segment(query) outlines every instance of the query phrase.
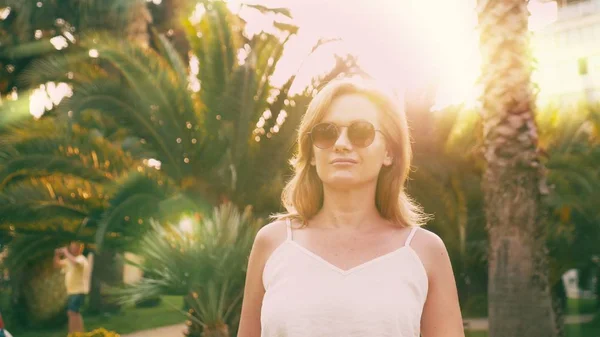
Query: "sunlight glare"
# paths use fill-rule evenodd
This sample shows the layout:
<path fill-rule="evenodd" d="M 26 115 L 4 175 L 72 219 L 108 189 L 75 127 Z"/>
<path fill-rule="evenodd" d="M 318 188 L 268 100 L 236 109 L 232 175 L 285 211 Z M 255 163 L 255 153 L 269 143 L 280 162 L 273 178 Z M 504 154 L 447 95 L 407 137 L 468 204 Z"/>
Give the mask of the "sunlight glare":
<path fill-rule="evenodd" d="M 72 43 L 75 43 L 76 42 L 75 38 L 70 32 L 66 31 L 62 34 Z"/>
<path fill-rule="evenodd" d="M 152 158 L 147 161 L 147 166 L 149 167 L 156 168 L 154 169 L 160 170 L 161 166 L 161 162 L 159 160 Z"/>
<path fill-rule="evenodd" d="M 61 102 L 64 97 L 71 97 L 73 92 L 70 86 L 66 83 L 61 82 L 57 84 L 53 82 L 49 82 L 41 85 L 32 92 L 29 99 L 30 113 L 36 119 L 40 118 L 45 112 L 50 110 Z"/>
<path fill-rule="evenodd" d="M 191 22 L 194 26 L 195 25 L 201 22 L 202 18 L 206 12 L 206 10 L 203 4 L 201 3 L 197 3 L 194 10 L 190 16 L 189 18 L 190 24 Z"/>
<path fill-rule="evenodd" d="M 0 20 L 4 20 L 10 15 L 11 11 L 11 7 L 6 7 L 1 9 L 0 10 Z"/>
<path fill-rule="evenodd" d="M 193 223 L 192 219 L 188 218 L 184 218 L 180 221 L 179 226 L 179 227 L 182 232 L 190 234 L 193 230 Z"/>
<path fill-rule="evenodd" d="M 65 37 L 61 36 L 57 36 L 50 39 L 50 43 L 53 45 L 56 50 L 61 50 L 67 47 L 68 47 L 68 43 Z"/>
<path fill-rule="evenodd" d="M 201 84 L 199 79 L 198 78 L 199 70 L 200 70 L 199 66 L 200 66 L 198 57 L 195 55 L 190 53 L 189 60 L 189 67 L 190 71 L 189 80 L 189 84 L 188 88 L 194 92 L 199 92 L 201 89 Z"/>
<path fill-rule="evenodd" d="M 547 2 L 543 2 L 539 1 L 529 1 L 528 8 L 531 13 L 529 21 L 529 26 L 530 30 L 535 31 L 544 28 L 550 24 L 556 21 L 558 17 L 558 6 L 557 2 L 551 1 Z"/>
<path fill-rule="evenodd" d="M 300 27 L 298 36 L 291 39 L 273 76 L 274 85 L 282 85 L 289 76 L 298 72 L 291 94 L 297 93 L 310 84 L 310 79 L 331 69 L 334 64 L 333 54 L 343 55 L 350 53 L 356 55 L 362 68 L 385 85 L 395 88 L 398 92 L 433 85 L 437 88 L 436 107 L 440 108 L 452 104 L 465 103 L 471 107 L 478 99 L 480 89 L 477 84 L 481 64 L 478 46 L 477 18 L 475 10 L 476 0 L 378 0 L 364 1 L 328 0 L 328 7 L 314 1 L 294 0 L 286 2 L 294 17 L 293 22 Z M 539 29 L 556 20 L 556 4 L 533 0 L 529 2 L 531 30 Z M 272 17 L 261 19 L 249 10 L 243 9 L 240 14 L 248 21 L 247 31 L 256 33 L 272 23 Z M 308 58 L 308 54 L 319 38 L 338 37 L 343 40 L 322 47 Z M 260 4 L 269 7 L 280 7 L 280 0 L 260 0 Z"/>
<path fill-rule="evenodd" d="M 71 97 L 73 92 L 69 85 L 63 82 L 56 84 L 53 82 L 49 82 L 46 89 L 48 93 L 50 99 L 54 105 L 58 105 L 64 97 Z"/>
<path fill-rule="evenodd" d="M 13 101 L 19 100 L 18 99 L 18 93 L 16 89 L 17 88 L 13 88 L 13 89 L 9 95 L 8 98 Z"/>

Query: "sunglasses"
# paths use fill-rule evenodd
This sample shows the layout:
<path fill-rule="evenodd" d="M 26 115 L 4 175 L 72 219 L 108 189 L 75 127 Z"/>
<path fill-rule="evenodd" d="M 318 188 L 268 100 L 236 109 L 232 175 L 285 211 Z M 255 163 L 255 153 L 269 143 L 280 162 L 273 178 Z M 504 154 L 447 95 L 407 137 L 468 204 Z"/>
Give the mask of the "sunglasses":
<path fill-rule="evenodd" d="M 327 149 L 333 146 L 338 139 L 341 133 L 341 127 L 331 122 L 324 122 L 315 125 L 308 134 L 310 135 L 312 143 L 317 147 L 321 149 Z M 364 148 L 372 144 L 374 140 L 376 132 L 381 132 L 381 130 L 375 129 L 374 125 L 366 121 L 355 121 L 348 126 L 347 134 L 349 140 L 354 147 L 360 148 Z"/>

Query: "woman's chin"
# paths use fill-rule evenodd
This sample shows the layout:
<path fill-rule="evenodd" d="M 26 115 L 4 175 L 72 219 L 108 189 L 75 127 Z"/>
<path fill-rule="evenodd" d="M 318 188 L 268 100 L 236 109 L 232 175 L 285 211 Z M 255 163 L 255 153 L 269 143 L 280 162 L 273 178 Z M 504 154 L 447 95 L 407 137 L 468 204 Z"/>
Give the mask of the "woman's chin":
<path fill-rule="evenodd" d="M 324 182 L 324 184 L 330 187 L 337 188 L 347 188 L 356 185 L 360 185 L 361 181 L 359 178 L 352 174 L 336 174 L 327 178 Z"/>

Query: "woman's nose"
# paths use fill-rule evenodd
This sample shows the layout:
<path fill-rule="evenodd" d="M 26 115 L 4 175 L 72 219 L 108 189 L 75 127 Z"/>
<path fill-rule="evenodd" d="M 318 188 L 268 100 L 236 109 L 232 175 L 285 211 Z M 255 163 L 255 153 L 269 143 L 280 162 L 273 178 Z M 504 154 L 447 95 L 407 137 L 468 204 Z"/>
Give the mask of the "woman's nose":
<path fill-rule="evenodd" d="M 341 127 L 340 134 L 334 145 L 334 150 L 347 150 L 352 148 L 352 145 L 348 137 L 347 128 L 348 127 Z"/>

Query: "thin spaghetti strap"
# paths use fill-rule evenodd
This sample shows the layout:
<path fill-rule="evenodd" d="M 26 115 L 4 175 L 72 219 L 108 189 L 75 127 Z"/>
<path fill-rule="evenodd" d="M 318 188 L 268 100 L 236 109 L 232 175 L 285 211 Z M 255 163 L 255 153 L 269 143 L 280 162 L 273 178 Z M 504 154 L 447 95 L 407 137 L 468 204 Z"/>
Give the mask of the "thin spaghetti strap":
<path fill-rule="evenodd" d="M 287 239 L 288 241 L 292 241 L 292 233 L 291 224 L 291 220 L 288 218 L 287 220 L 286 218 L 287 235 Z"/>
<path fill-rule="evenodd" d="M 412 228 L 406 240 L 405 245 L 405 246 L 409 246 L 414 235 L 415 234 L 418 227 L 417 228 L 416 226 Z"/>

